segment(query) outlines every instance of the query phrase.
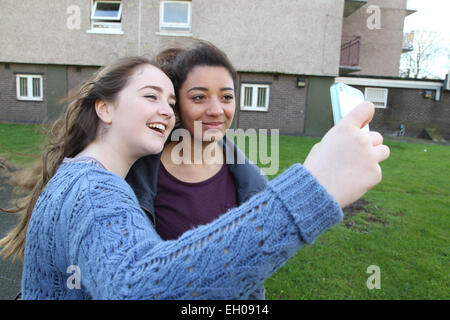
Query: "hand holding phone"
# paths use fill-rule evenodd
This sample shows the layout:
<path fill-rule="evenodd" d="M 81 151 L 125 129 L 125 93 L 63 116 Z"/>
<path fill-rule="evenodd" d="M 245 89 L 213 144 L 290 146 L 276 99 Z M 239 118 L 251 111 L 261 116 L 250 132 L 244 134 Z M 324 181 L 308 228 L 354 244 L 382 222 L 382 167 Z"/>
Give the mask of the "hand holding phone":
<path fill-rule="evenodd" d="M 333 84 L 330 88 L 332 107 L 334 123 L 336 124 L 358 105 L 365 101 L 363 93 L 359 90 L 343 83 L 337 83 Z M 369 127 L 368 124 L 360 130 L 369 131 Z"/>
<path fill-rule="evenodd" d="M 383 144 L 383 136 L 377 132 L 364 132 L 361 128 L 366 126 L 372 119 L 375 111 L 374 105 L 369 102 L 357 103 L 355 108 L 349 112 L 337 113 L 339 123 L 331 128 L 324 136 L 319 143 L 315 144 L 306 158 L 303 165 L 320 183 L 342 208 L 347 206 L 358 199 L 365 193 L 381 181 L 382 177 L 382 172 L 379 162 L 383 161 L 389 157 L 390 151 L 388 147 Z"/>

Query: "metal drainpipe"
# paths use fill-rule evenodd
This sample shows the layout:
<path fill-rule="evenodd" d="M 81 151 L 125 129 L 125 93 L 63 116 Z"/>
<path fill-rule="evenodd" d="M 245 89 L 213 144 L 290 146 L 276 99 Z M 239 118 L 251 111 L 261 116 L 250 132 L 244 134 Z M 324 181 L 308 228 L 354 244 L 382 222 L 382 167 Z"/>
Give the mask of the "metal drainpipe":
<path fill-rule="evenodd" d="M 139 0 L 139 5 L 138 12 L 139 10 L 138 23 L 138 54 L 140 57 L 141 53 L 141 0 Z"/>

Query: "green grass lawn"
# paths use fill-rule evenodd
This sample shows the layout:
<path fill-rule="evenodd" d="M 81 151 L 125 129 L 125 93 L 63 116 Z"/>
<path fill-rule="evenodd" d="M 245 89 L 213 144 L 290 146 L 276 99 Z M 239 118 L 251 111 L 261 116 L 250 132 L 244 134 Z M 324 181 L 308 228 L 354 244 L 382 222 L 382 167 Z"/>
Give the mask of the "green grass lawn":
<path fill-rule="evenodd" d="M 28 125 L 18 124 L 6 124 L 0 123 L 0 159 L 4 159 L 9 162 L 17 166 L 21 166 L 32 162 L 36 157 L 40 156 L 41 146 L 44 140 L 42 126 L 29 124 Z"/>
<path fill-rule="evenodd" d="M 365 195 L 351 211 L 347 208 L 345 220 L 319 237 L 313 245 L 307 245 L 270 278 L 266 280 L 266 298 L 271 299 L 450 299 L 450 187 L 450 147 L 433 144 L 387 141 L 387 145 L 391 148 L 391 157 L 382 163 L 383 181 Z M 24 165 L 33 159 L 13 152 L 39 154 L 39 144 L 42 140 L 38 126 L 0 124 L 0 156 L 18 165 Z M 278 173 L 270 176 L 274 177 L 296 162 L 303 162 L 311 148 L 320 139 L 301 137 L 280 136 Z M 369 290 L 366 285 L 368 277 L 367 268 L 372 265 L 379 266 L 381 273 L 381 288 Z"/>
<path fill-rule="evenodd" d="M 359 205 L 345 210 L 346 216 L 343 223 L 334 227 L 316 239 L 315 243 L 304 247 L 276 273 L 265 282 L 267 299 L 450 299 L 450 147 L 423 142 L 411 143 L 386 140 L 386 144 L 391 148 L 391 157 L 381 164 L 383 171 L 383 181 L 365 195 Z M 280 136 L 279 151 L 279 174 L 296 162 L 303 162 L 312 146 L 321 139 L 301 137 Z M 367 273 L 367 268 L 373 264 L 380 268 L 381 288 L 369 290 L 366 283 L 372 273 Z"/>

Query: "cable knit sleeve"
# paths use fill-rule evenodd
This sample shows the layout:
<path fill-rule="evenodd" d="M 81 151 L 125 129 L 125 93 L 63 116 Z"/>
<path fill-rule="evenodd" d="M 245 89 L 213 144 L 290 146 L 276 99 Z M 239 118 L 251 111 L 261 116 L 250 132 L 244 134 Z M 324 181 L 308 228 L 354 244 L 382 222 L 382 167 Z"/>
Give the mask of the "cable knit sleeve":
<path fill-rule="evenodd" d="M 162 241 L 144 213 L 139 207 L 134 195 L 128 185 L 107 175 L 100 179 L 89 177 L 89 193 L 78 209 L 78 217 L 69 220 L 74 224 L 69 226 L 69 262 L 79 266 L 82 286 L 93 299 L 245 299 L 255 288 L 255 284 L 260 283 L 274 272 L 301 248 L 304 242 L 312 243 L 316 237 L 342 219 L 343 213 L 339 206 L 308 171 L 298 163 L 270 182 L 266 190 L 256 195 L 239 207 L 232 209 L 210 224 L 198 227 L 183 234 L 178 240 Z"/>

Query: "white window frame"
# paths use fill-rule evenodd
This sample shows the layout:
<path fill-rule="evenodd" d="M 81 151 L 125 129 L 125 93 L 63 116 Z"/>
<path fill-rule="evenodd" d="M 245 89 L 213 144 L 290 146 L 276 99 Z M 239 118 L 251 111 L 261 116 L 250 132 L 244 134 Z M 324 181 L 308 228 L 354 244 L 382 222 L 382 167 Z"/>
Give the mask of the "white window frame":
<path fill-rule="evenodd" d="M 442 81 L 438 81 L 404 80 L 380 79 L 367 78 L 351 77 L 336 77 L 334 82 L 342 82 L 349 85 L 374 87 L 395 88 L 422 89 L 426 89 L 435 91 L 434 100 L 439 101 L 441 96 L 442 88 Z"/>
<path fill-rule="evenodd" d="M 16 96 L 17 100 L 30 101 L 43 101 L 43 76 L 41 75 L 23 74 L 16 74 Z M 20 94 L 21 90 L 21 84 L 20 79 L 22 78 L 26 78 L 27 80 L 27 95 L 23 96 Z M 39 90 L 40 88 L 39 96 L 33 96 L 33 79 L 39 79 Z"/>
<path fill-rule="evenodd" d="M 97 1 L 94 1 L 94 3 L 92 9 L 91 20 L 104 20 L 121 21 L 122 5 L 121 1 L 106 1 L 101 0 Z M 99 3 L 118 3 L 119 5 L 119 11 L 117 16 L 115 17 L 96 17 L 95 14 L 97 7 Z"/>
<path fill-rule="evenodd" d="M 111 1 L 95 0 L 91 0 L 91 29 L 86 32 L 90 33 L 111 34 L 123 34 L 122 27 L 122 11 L 123 1 L 119 0 Z M 119 3 L 119 11 L 117 17 L 98 17 L 94 15 L 96 11 L 98 3 Z"/>
<path fill-rule="evenodd" d="M 270 85 L 266 84 L 258 84 L 243 83 L 241 84 L 240 103 L 240 110 L 249 111 L 268 111 L 269 107 L 270 89 Z M 265 88 L 266 90 L 265 102 L 265 106 L 261 107 L 262 106 L 257 106 L 257 102 L 258 88 Z M 245 105 L 245 88 L 249 88 L 250 86 L 252 89 L 252 105 Z"/>
<path fill-rule="evenodd" d="M 159 34 L 178 35 L 192 35 L 191 30 L 192 4 L 191 1 L 160 1 L 160 13 Z M 180 3 L 188 5 L 188 23 L 172 23 L 164 22 L 164 5 L 170 3 Z M 186 30 L 177 30 L 177 28 L 182 29 Z"/>
<path fill-rule="evenodd" d="M 386 109 L 387 107 L 388 88 L 382 88 L 366 87 L 365 90 L 364 97 L 365 95 L 365 100 L 368 101 L 372 102 L 374 104 L 375 108 L 379 108 Z M 382 93 L 384 97 L 377 99 L 373 99 L 375 98 L 371 97 L 371 92 L 376 92 L 377 94 Z M 380 106 L 379 103 L 383 103 Z"/>

